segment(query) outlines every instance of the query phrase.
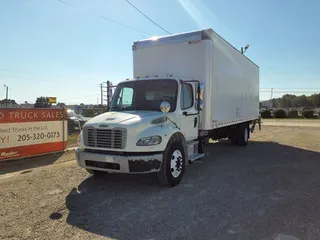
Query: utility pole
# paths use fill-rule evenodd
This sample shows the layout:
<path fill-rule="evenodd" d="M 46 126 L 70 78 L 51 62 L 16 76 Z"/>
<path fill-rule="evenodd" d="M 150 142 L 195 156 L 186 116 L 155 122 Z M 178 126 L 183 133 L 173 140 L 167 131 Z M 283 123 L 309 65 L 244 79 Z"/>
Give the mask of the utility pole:
<path fill-rule="evenodd" d="M 101 96 L 101 107 L 103 104 L 103 83 L 100 84 Z"/>
<path fill-rule="evenodd" d="M 272 108 L 274 108 L 273 102 L 272 98 L 273 100 L 273 88 L 271 88 L 271 96 L 270 100 Z"/>
<path fill-rule="evenodd" d="M 111 84 L 109 80 L 107 82 L 107 101 L 108 109 L 110 109 L 110 98 L 112 94 Z M 111 95 L 110 93 L 111 90 Z"/>
<path fill-rule="evenodd" d="M 106 108 L 107 112 L 109 110 L 112 97 L 112 88 L 116 87 L 114 86 L 113 86 L 111 81 L 107 80 L 109 81 L 103 82 L 100 85 L 99 83 L 101 94 L 101 104 L 102 106 L 105 100 L 107 102 L 107 106 Z M 108 95 L 103 95 L 106 93 Z"/>
<path fill-rule="evenodd" d="M 8 86 L 4 84 L 4 86 L 6 90 L 6 108 L 8 105 Z"/>
<path fill-rule="evenodd" d="M 111 81 L 107 80 L 106 82 L 103 82 L 107 85 L 103 87 L 107 89 L 102 92 L 107 93 L 107 95 L 104 95 L 102 96 L 107 98 L 102 100 L 105 100 L 107 103 L 107 111 L 109 111 L 110 107 L 111 100 L 112 96 L 112 86 L 113 88 Z"/>
<path fill-rule="evenodd" d="M 100 88 L 101 94 L 100 92 L 101 97 L 100 95 L 101 103 L 100 102 L 101 105 L 101 109 L 100 110 L 102 114 L 103 112 L 103 83 L 100 84 Z"/>

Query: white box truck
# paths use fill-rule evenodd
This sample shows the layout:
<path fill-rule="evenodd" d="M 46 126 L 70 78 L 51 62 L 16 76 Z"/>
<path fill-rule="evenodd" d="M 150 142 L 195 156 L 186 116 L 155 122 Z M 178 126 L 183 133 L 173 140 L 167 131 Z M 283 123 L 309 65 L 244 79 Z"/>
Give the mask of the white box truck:
<path fill-rule="evenodd" d="M 210 138 L 214 140 L 228 138 L 233 145 L 246 146 L 249 138 L 259 120 L 259 67 L 211 29 L 205 29 L 197 31 L 155 38 L 134 42 L 132 47 L 133 53 L 133 79 L 126 80 L 118 84 L 113 95 L 109 111 L 93 118 L 85 124 L 83 129 L 79 136 L 76 152 L 78 165 L 97 175 L 104 172 L 136 174 L 155 172 L 161 183 L 167 186 L 175 186 L 180 182 L 188 165 L 198 159 L 203 157 Z"/>

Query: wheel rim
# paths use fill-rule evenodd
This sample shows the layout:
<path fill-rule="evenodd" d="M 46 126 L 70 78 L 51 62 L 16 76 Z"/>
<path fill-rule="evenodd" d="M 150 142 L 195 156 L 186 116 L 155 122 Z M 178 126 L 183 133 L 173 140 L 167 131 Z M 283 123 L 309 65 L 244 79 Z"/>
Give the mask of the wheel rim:
<path fill-rule="evenodd" d="M 245 128 L 244 133 L 244 139 L 246 143 L 248 140 L 248 128 Z"/>
<path fill-rule="evenodd" d="M 182 155 L 180 151 L 181 150 L 175 150 L 172 155 L 171 157 L 171 161 L 170 166 L 172 176 L 175 178 L 179 177 L 182 171 L 183 160 Z"/>

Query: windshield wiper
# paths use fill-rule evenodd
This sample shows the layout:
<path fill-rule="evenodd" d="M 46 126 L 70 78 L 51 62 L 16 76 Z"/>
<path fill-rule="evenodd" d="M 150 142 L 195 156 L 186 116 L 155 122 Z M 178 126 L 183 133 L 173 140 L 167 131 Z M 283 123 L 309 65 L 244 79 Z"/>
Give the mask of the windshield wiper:
<path fill-rule="evenodd" d="M 120 106 L 114 107 L 109 110 L 114 111 L 120 110 L 120 111 L 137 110 L 142 110 L 161 111 L 159 110 L 155 110 L 152 106 L 148 105 L 138 104 L 140 105 L 127 106 L 129 107 Z"/>
<path fill-rule="evenodd" d="M 118 107 L 114 107 L 110 108 L 110 112 L 111 111 L 123 110 L 126 109 L 122 106 L 116 106 Z"/>
<path fill-rule="evenodd" d="M 132 106 L 132 108 L 135 108 L 137 110 L 147 110 L 156 111 L 152 106 L 148 105 L 139 104 L 137 105 Z"/>
<path fill-rule="evenodd" d="M 111 111 L 125 111 L 136 110 L 136 106 L 130 106 L 126 107 L 122 106 L 119 106 L 111 108 Z"/>

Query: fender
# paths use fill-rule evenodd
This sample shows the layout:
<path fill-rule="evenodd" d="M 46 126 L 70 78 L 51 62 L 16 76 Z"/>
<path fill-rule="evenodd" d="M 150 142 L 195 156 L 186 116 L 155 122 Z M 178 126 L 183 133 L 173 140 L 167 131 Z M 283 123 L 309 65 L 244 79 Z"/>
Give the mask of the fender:
<path fill-rule="evenodd" d="M 180 142 L 182 146 L 184 151 L 185 161 L 185 163 L 186 167 L 189 163 L 188 158 L 187 146 L 185 138 L 183 134 L 179 131 L 178 131 L 174 133 L 173 133 L 168 142 L 165 149 L 165 152 L 167 152 L 167 151 L 172 144 L 176 142 Z"/>

